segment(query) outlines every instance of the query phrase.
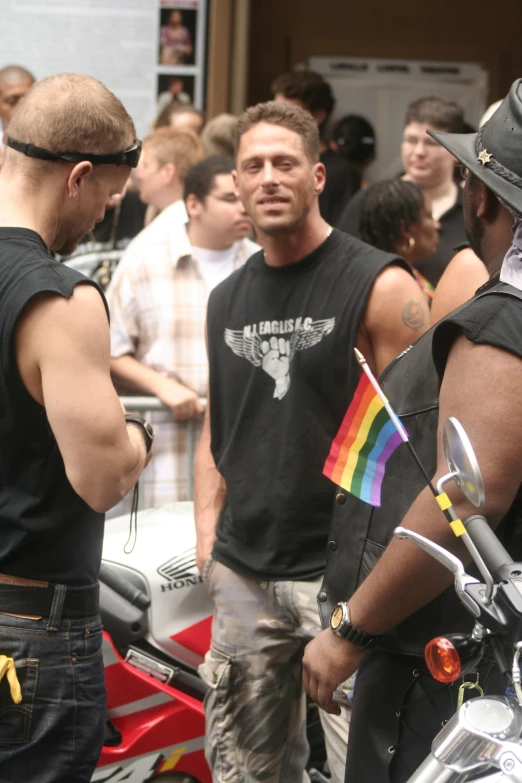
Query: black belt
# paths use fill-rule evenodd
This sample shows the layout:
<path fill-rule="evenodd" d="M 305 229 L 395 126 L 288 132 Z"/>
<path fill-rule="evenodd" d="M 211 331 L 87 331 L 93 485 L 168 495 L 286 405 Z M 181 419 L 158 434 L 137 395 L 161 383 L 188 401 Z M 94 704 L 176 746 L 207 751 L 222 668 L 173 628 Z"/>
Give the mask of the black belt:
<path fill-rule="evenodd" d="M 0 582 L 0 613 L 6 613 L 47 617 L 51 616 L 51 609 L 55 593 L 55 584 L 50 584 L 42 587 L 13 585 Z M 79 619 L 98 614 L 99 610 L 99 584 L 95 584 L 84 587 L 66 587 L 66 591 L 61 616 L 67 619 Z"/>

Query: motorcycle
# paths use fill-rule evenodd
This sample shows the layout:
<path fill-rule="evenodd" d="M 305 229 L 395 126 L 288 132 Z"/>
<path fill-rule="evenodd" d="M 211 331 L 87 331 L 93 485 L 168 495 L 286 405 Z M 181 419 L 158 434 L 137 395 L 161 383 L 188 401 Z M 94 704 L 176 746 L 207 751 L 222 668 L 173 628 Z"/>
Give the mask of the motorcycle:
<path fill-rule="evenodd" d="M 198 674 L 198 667 L 210 645 L 212 602 L 196 566 L 195 554 L 196 538 L 192 502 L 181 502 L 159 509 L 139 511 L 137 546 L 127 555 L 124 550 L 129 530 L 129 515 L 109 519 L 106 524 L 100 579 L 101 614 L 104 625 L 103 654 L 108 703 L 105 742 L 91 783 L 149 783 L 211 783 L 211 774 L 204 756 L 205 723 L 203 701 L 207 687 Z M 322 732 L 316 708 L 310 704 L 307 731 L 311 752 L 308 770 L 312 783 L 328 783 Z"/>
<path fill-rule="evenodd" d="M 522 649 L 522 564 L 514 562 L 482 515 L 473 515 L 464 522 L 464 530 L 458 526 L 462 524 L 450 508 L 448 512 L 479 571 L 481 580 L 468 575 L 461 561 L 451 553 L 417 533 L 401 527 L 395 528 L 394 537 L 414 542 L 453 573 L 456 592 L 461 602 L 474 619 L 472 634 L 453 634 L 433 640 L 426 646 L 425 659 L 431 675 L 441 682 L 454 682 L 475 669 L 484 654 L 487 641 L 501 675 L 511 676 L 513 695 L 483 696 L 466 700 L 433 741 L 431 752 L 407 783 L 464 783 L 469 780 L 491 783 L 522 783 L 522 694 L 520 664 Z M 456 419 L 450 417 L 444 427 L 444 451 L 451 472 L 437 482 L 438 497 L 443 496 L 445 484 L 453 480 L 477 508 L 484 504 L 484 489 L 481 475 L 473 450 L 464 430 Z"/>
<path fill-rule="evenodd" d="M 206 687 L 196 670 L 209 646 L 212 606 L 206 588 L 196 567 L 195 554 L 196 541 L 192 504 L 187 502 L 139 512 L 138 545 L 128 554 L 123 553 L 129 529 L 129 515 L 107 520 L 100 574 L 100 611 L 104 625 L 103 654 L 107 695 L 107 719 L 104 745 L 92 781 L 98 783 L 143 783 L 152 779 L 165 783 L 211 783 L 211 775 L 204 756 L 204 716 L 203 703 Z"/>

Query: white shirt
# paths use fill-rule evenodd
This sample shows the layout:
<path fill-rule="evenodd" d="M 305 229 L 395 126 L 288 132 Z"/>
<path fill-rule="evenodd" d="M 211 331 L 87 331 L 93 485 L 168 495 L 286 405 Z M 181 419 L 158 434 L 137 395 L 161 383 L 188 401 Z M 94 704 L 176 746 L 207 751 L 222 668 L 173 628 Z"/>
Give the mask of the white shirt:
<path fill-rule="evenodd" d="M 184 201 L 181 199 L 172 203 L 156 216 L 129 244 L 125 254 L 122 258 L 121 263 L 129 256 L 135 256 L 136 253 L 141 253 L 148 245 L 166 243 L 174 232 L 179 228 L 183 228 L 188 219 Z"/>
<path fill-rule="evenodd" d="M 184 225 L 170 223 L 170 230 L 149 230 L 173 208 L 169 207 L 131 242 L 117 268 L 106 295 L 111 314 L 111 356 L 115 358 L 129 353 L 144 365 L 179 381 L 203 397 L 207 395 L 208 367 L 205 340 L 206 309 L 211 283 L 202 272 L 209 267 L 208 257 L 202 266 L 195 258 Z M 169 412 L 154 412 L 146 415 L 155 431 L 154 457 L 140 478 L 140 508 L 159 507 L 168 503 L 189 499 L 187 491 L 188 472 L 193 469 L 188 464 L 187 438 L 199 439 L 200 425 L 174 421 Z M 226 253 L 225 259 L 219 251 L 216 269 L 211 272 L 213 285 L 218 284 L 217 276 L 224 276 L 243 265 L 260 247 L 246 238 L 236 242 Z M 131 509 L 129 495 L 124 504 L 119 504 L 118 512 L 123 513 Z M 203 255 L 214 252 L 199 250 Z"/>
<path fill-rule="evenodd" d="M 236 261 L 239 249 L 239 242 L 236 242 L 230 247 L 224 250 L 212 250 L 196 247 L 192 244 L 192 250 L 191 255 L 197 263 L 199 271 L 205 282 L 209 293 L 220 283 L 234 271 L 237 267 Z M 252 252 L 258 249 L 257 247 Z"/>

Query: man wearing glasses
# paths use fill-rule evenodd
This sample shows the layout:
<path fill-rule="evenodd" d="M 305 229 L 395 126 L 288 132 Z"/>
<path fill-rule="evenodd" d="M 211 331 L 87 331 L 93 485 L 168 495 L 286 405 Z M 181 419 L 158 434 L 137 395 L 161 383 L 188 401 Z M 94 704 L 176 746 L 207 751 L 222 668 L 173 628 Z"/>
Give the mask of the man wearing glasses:
<path fill-rule="evenodd" d="M 156 437 L 153 470 L 146 470 L 140 483 L 140 495 L 144 507 L 160 507 L 168 503 L 190 499 L 187 450 L 188 422 L 201 420 L 203 408 L 200 398 L 207 395 L 208 367 L 205 343 L 205 322 L 208 297 L 212 289 L 246 261 L 260 247 L 246 237 L 253 226 L 235 192 L 232 178 L 233 160 L 227 157 L 213 156 L 199 162 L 189 170 L 184 182 L 184 200 L 188 218 L 187 225 L 173 223 L 170 228 L 141 245 L 139 252 L 133 254 L 131 246 L 120 263 L 107 294 L 111 313 L 111 370 L 118 382 L 139 392 L 158 397 L 170 410 L 150 414 Z"/>
<path fill-rule="evenodd" d="M 6 783 L 37 780 L 42 783 L 86 783 L 90 780 L 104 739 L 105 697 L 97 582 L 101 553 L 105 511 L 119 501 L 135 483 L 151 455 L 152 431 L 145 421 L 123 412 L 110 378 L 108 310 L 102 293 L 96 284 L 54 260 L 51 252 L 67 255 L 102 216 L 108 197 L 121 192 L 141 153 L 133 123 L 120 101 L 96 79 L 65 73 L 37 83 L 21 101 L 10 124 L 4 163 L 0 175 L 0 468 L 0 668 L 8 674 L 0 680 L 0 778 Z"/>

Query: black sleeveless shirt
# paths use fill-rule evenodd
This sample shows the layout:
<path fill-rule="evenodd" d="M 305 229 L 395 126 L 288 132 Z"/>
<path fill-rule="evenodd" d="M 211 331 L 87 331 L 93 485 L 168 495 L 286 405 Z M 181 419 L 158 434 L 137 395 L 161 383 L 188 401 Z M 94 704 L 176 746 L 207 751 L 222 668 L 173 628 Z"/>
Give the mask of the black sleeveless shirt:
<path fill-rule="evenodd" d="M 63 461 L 44 409 L 29 394 L 19 374 L 15 352 L 15 330 L 23 310 L 36 295 L 46 292 L 70 298 L 77 283 L 93 284 L 79 273 L 62 265 L 53 259 L 40 236 L 31 230 L 20 228 L 0 228 L 0 572 L 10 575 L 74 585 L 87 585 L 97 582 L 102 547 L 104 515 L 93 511 L 75 492 L 67 479 Z"/>
<path fill-rule="evenodd" d="M 384 267 L 394 262 L 407 268 L 404 262 L 335 230 L 315 251 L 297 263 L 277 268 L 268 266 L 261 251 L 214 290 L 210 297 L 207 318 L 210 374 L 211 446 L 216 465 L 226 481 L 227 497 L 218 522 L 214 557 L 229 567 L 248 576 L 265 579 L 309 579 L 324 571 L 326 540 L 335 487 L 322 473 L 323 465 L 358 382 L 359 373 L 353 352 L 362 318 L 373 283 Z"/>

